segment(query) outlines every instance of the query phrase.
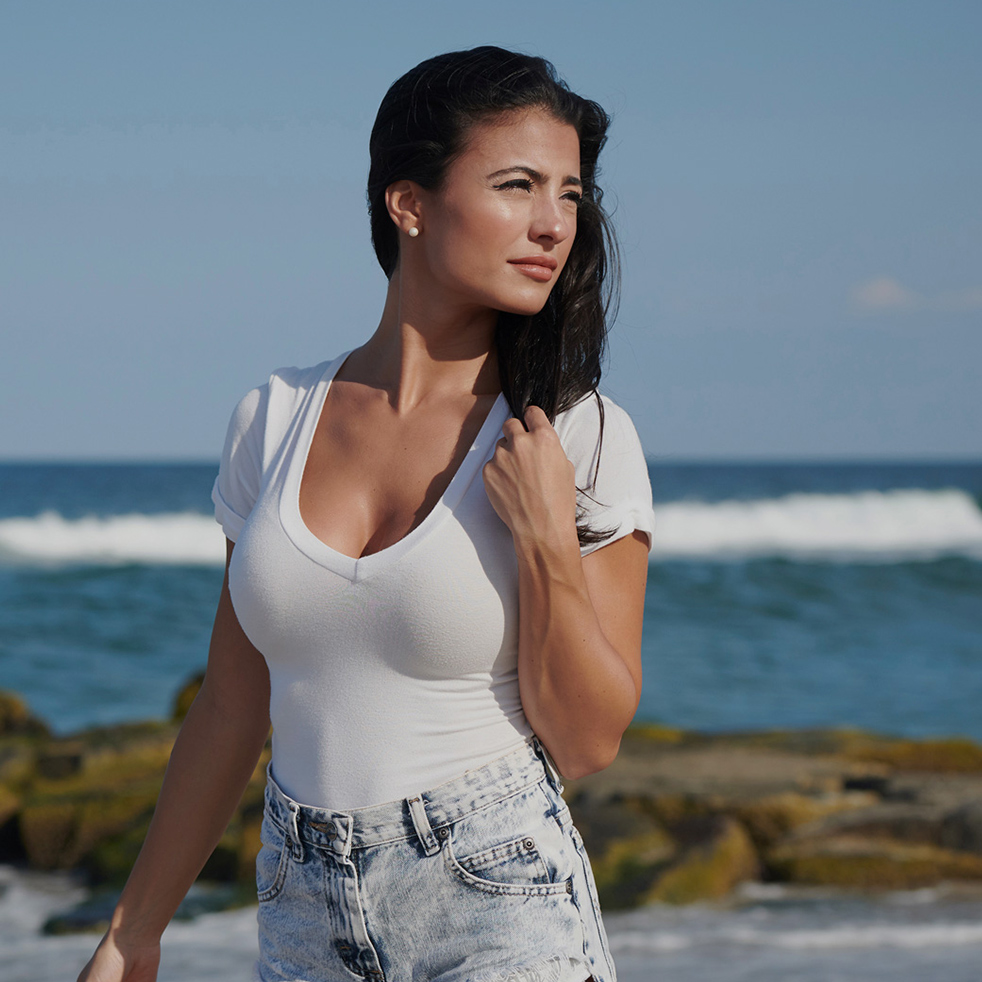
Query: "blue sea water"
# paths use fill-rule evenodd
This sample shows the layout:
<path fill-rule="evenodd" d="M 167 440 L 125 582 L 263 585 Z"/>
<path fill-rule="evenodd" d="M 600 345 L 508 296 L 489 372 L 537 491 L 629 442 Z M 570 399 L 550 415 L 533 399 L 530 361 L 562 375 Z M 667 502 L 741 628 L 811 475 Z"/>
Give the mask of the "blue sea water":
<path fill-rule="evenodd" d="M 649 570 L 643 650 L 645 685 L 638 718 L 714 731 L 782 727 L 852 726 L 915 736 L 956 733 L 982 737 L 982 463 L 654 464 L 650 468 L 656 512 L 656 546 Z M 210 517 L 214 464 L 1 464 L 0 469 L 0 687 L 18 691 L 59 733 L 97 723 L 165 715 L 181 681 L 204 665 L 213 614 L 221 583 L 222 535 Z"/>

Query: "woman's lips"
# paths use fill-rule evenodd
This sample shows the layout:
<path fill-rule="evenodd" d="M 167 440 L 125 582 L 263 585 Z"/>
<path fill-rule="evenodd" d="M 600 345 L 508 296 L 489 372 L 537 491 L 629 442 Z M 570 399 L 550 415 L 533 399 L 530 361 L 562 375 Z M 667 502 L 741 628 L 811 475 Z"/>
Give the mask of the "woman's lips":
<path fill-rule="evenodd" d="M 549 256 L 537 256 L 533 257 L 525 257 L 508 261 L 520 271 L 531 278 L 541 282 L 547 282 L 551 279 L 558 264 L 556 260 Z"/>

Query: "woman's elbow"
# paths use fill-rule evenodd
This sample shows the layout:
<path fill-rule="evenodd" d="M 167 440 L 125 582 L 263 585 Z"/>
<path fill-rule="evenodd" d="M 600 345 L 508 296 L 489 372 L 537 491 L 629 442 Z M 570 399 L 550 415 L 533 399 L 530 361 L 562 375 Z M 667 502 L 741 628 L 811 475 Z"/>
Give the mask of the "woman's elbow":
<path fill-rule="evenodd" d="M 615 759 L 620 747 L 620 737 L 614 741 L 609 741 L 573 751 L 568 751 L 554 758 L 558 769 L 564 779 L 574 781 L 606 769 Z"/>

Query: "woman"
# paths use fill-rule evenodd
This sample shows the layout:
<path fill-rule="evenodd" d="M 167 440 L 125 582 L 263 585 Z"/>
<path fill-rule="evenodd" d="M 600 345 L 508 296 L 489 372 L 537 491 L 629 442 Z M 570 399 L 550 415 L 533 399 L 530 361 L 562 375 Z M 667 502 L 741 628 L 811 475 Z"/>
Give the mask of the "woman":
<path fill-rule="evenodd" d="M 589 866 L 561 796 L 560 774 L 576 778 L 609 765 L 639 699 L 641 619 L 652 521 L 646 469 L 635 431 L 623 411 L 596 395 L 603 345 L 608 236 L 595 173 L 608 122 L 600 107 L 569 92 L 544 60 L 486 47 L 430 58 L 398 80 L 385 96 L 372 133 L 369 196 L 373 242 L 389 284 L 379 327 L 363 346 L 314 368 L 281 370 L 240 402 L 232 420 L 213 498 L 229 542 L 227 573 L 214 628 L 205 682 L 175 746 L 154 819 L 108 932 L 80 979 L 137 982 L 155 979 L 160 934 L 220 836 L 252 772 L 272 719 L 274 741 L 258 870 L 260 936 L 259 979 L 614 980 Z"/>

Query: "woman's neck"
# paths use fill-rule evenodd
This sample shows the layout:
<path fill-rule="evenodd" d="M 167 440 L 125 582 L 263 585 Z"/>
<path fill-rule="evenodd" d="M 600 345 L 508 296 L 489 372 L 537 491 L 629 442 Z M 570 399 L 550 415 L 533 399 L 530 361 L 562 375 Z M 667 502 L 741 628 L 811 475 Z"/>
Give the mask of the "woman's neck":
<path fill-rule="evenodd" d="M 404 287 L 397 270 L 390 281 L 380 322 L 372 337 L 349 356 L 338 378 L 386 390 L 393 407 L 400 411 L 411 409 L 427 398 L 459 395 L 464 392 L 480 395 L 496 395 L 500 390 L 494 339 L 497 311 L 486 308 L 463 309 L 431 298 L 424 299 Z"/>

